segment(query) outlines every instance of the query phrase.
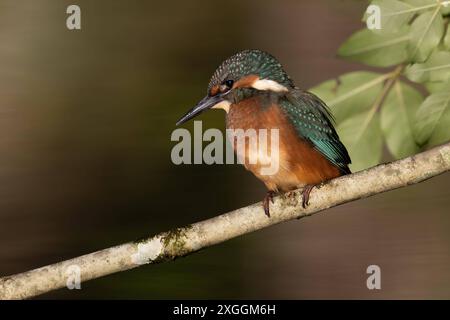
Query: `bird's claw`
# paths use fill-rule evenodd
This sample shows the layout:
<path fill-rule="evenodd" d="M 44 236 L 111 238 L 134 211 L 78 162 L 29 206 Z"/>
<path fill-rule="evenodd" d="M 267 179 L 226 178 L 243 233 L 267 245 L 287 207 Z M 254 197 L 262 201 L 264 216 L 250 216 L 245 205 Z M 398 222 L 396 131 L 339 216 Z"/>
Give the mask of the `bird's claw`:
<path fill-rule="evenodd" d="M 302 193 L 302 207 L 305 209 L 309 204 L 309 199 L 310 193 L 314 187 L 314 185 L 306 185 L 303 190 Z"/>
<path fill-rule="evenodd" d="M 267 217 L 270 217 L 270 212 L 269 208 L 270 202 L 274 203 L 273 197 L 274 193 L 273 191 L 268 191 L 266 194 L 266 195 L 263 200 L 263 205 L 264 211 Z"/>

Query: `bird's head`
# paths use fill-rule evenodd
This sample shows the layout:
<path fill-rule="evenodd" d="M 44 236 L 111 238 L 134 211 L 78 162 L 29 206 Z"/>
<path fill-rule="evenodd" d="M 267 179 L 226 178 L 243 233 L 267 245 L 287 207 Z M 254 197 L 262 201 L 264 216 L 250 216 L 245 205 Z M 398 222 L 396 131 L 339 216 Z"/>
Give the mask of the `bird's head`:
<path fill-rule="evenodd" d="M 177 125 L 181 124 L 193 118 L 208 109 L 214 108 L 223 109 L 228 112 L 230 105 L 236 102 L 237 97 L 242 98 L 242 93 L 244 90 L 251 91 L 269 91 L 282 94 L 295 87 L 292 81 L 283 69 L 281 65 L 275 57 L 265 52 L 258 50 L 245 50 L 234 55 L 223 62 L 214 73 L 209 83 L 206 96 L 193 108 L 186 113 L 177 123 Z"/>

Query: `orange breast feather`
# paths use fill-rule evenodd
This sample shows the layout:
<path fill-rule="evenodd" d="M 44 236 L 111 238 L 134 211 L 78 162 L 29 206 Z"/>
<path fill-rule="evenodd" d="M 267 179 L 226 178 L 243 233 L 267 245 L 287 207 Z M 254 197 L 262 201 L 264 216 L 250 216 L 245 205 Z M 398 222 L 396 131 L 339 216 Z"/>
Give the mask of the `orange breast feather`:
<path fill-rule="evenodd" d="M 246 168 L 255 174 L 259 179 L 263 181 L 269 190 L 280 191 L 288 191 L 309 184 L 316 184 L 340 176 L 340 171 L 332 164 L 319 152 L 313 148 L 311 144 L 299 136 L 279 107 L 275 105 L 268 106 L 267 108 L 261 108 L 258 104 L 257 98 L 251 98 L 231 106 L 227 118 L 227 128 L 232 129 L 241 129 L 245 130 L 252 129 L 267 129 L 270 137 L 270 129 L 278 129 L 279 135 L 279 161 L 278 170 L 271 175 L 261 174 L 262 162 L 250 163 L 249 159 L 251 150 L 253 150 L 250 145 L 251 141 L 247 140 L 243 154 L 238 155 L 242 160 Z M 274 152 L 269 143 L 267 154 Z M 236 141 L 233 141 L 233 145 L 236 151 Z"/>

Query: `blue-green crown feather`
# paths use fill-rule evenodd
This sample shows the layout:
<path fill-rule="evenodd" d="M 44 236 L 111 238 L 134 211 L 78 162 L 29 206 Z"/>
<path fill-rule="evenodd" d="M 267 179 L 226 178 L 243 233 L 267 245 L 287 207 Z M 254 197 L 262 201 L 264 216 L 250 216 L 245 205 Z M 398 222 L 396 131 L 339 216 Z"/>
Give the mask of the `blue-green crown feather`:
<path fill-rule="evenodd" d="M 262 79 L 269 79 L 287 87 L 294 87 L 293 82 L 284 70 L 282 66 L 276 58 L 269 53 L 255 49 L 250 50 L 245 50 L 238 53 L 225 60 L 215 71 L 209 83 L 208 90 L 209 90 L 215 85 L 221 84 L 224 80 L 229 79 L 237 80 L 248 75 L 257 75 Z"/>
<path fill-rule="evenodd" d="M 292 90 L 289 94 L 280 99 L 280 106 L 286 113 L 289 119 L 294 126 L 300 136 L 310 142 L 316 150 L 322 154 L 344 174 L 350 173 L 348 166 L 351 162 L 349 155 L 345 147 L 340 140 L 338 135 L 334 129 L 332 116 L 324 102 L 311 93 L 298 90 Z"/>

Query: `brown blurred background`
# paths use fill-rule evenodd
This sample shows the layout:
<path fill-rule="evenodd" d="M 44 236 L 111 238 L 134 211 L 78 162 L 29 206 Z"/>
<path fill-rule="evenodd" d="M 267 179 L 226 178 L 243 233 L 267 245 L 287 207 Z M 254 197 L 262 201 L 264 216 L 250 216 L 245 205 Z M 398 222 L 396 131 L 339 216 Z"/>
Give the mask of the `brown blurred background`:
<path fill-rule="evenodd" d="M 0 1 L 0 276 L 9 275 L 100 249 L 210 217 L 260 200 L 266 190 L 261 183 L 240 166 L 172 165 L 170 135 L 178 118 L 204 94 L 211 74 L 223 59 L 241 49 L 256 48 L 266 50 L 277 56 L 300 87 L 306 88 L 348 71 L 368 68 L 337 59 L 334 54 L 340 43 L 351 33 L 362 26 L 360 21 L 367 2 L 354 0 L 266 1 L 51 1 Z M 82 290 L 61 289 L 40 298 L 450 298 L 450 174 L 423 183 L 329 210 L 324 214 L 280 225 L 236 239 L 174 262 L 139 268 L 82 284 Z M 67 5 L 75 3 L 82 8 L 82 31 L 68 31 L 65 25 Z M 366 267 L 372 264 L 380 265 L 382 274 L 382 290 L 370 292 L 366 287 Z M 201 117 L 205 126 L 224 128 L 224 113 L 210 112 Z"/>

